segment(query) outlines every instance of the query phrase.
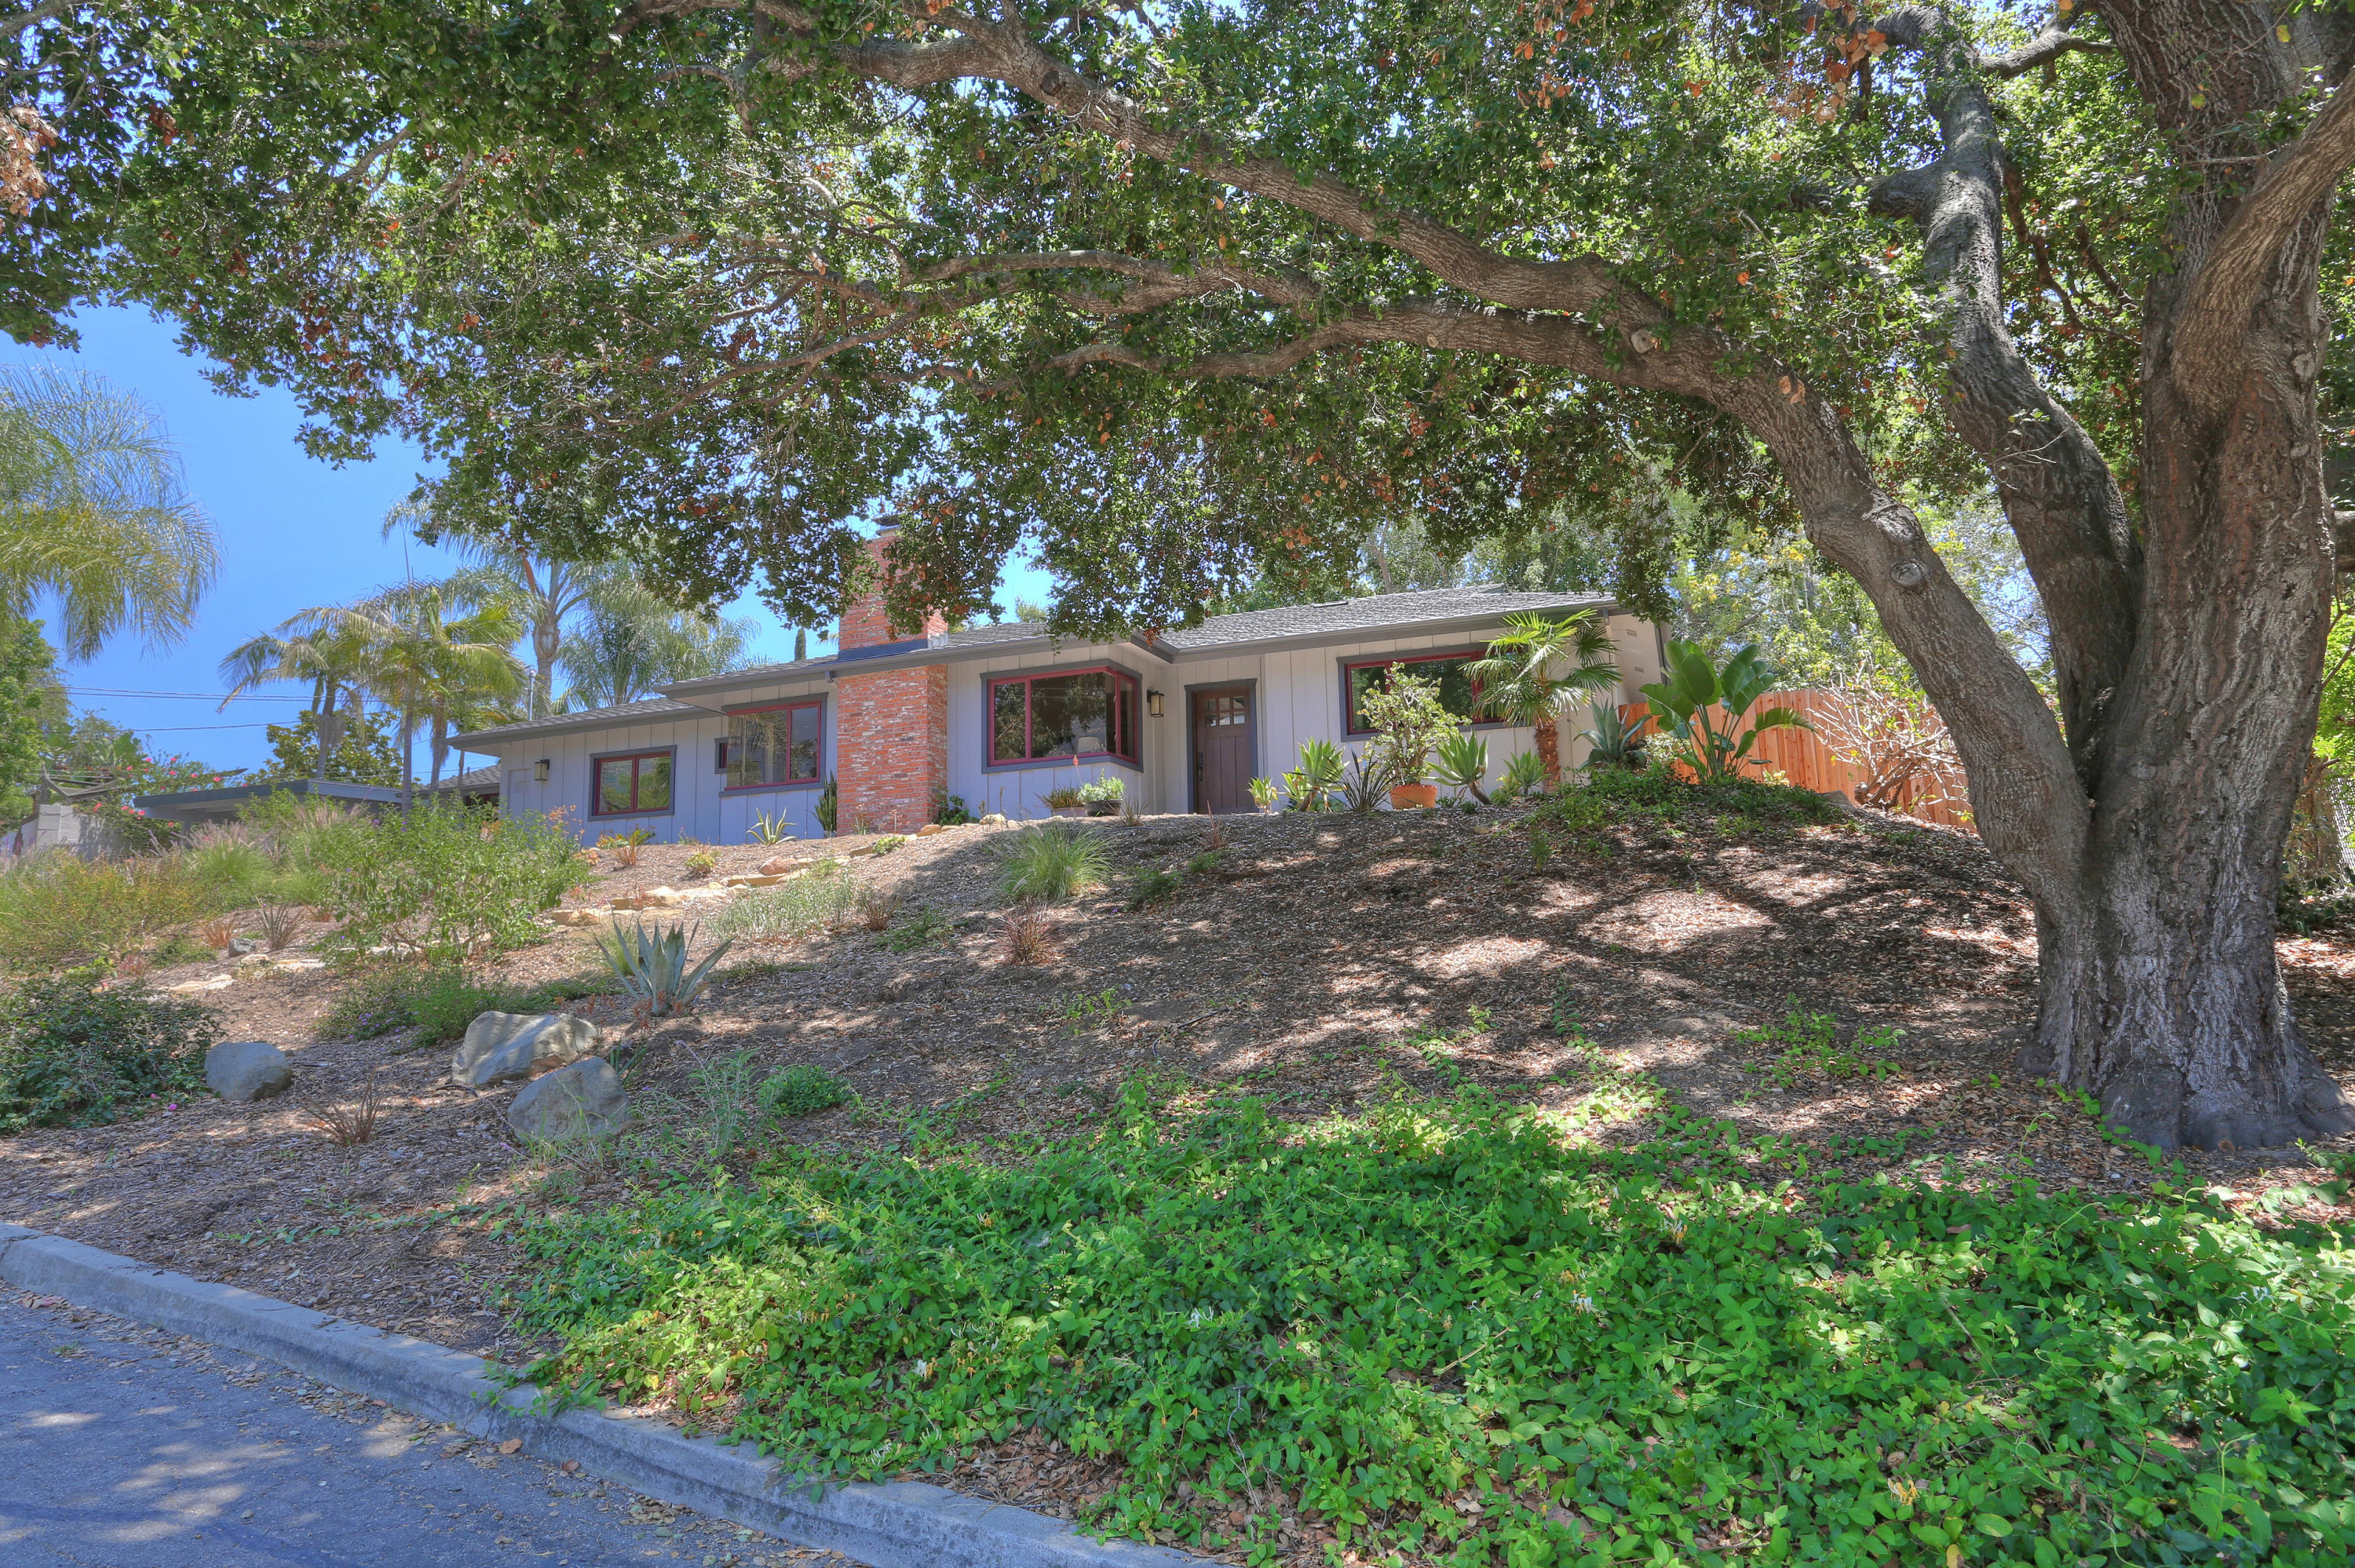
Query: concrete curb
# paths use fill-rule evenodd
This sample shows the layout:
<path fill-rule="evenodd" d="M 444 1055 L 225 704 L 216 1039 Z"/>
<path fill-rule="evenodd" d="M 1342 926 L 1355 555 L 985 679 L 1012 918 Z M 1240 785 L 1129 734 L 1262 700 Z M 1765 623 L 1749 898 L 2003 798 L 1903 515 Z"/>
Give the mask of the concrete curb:
<path fill-rule="evenodd" d="M 658 1422 L 580 1408 L 549 1416 L 531 1409 L 540 1391 L 527 1384 L 502 1390 L 484 1374 L 488 1362 L 451 1350 L 226 1286 L 201 1281 L 21 1226 L 0 1223 L 0 1282 L 254 1355 L 410 1413 L 494 1440 L 519 1439 L 532 1457 L 554 1462 L 575 1460 L 589 1473 L 661 1500 L 762 1531 L 799 1545 L 834 1549 L 876 1568 L 1174 1568 L 1204 1561 L 1172 1549 L 1084 1537 L 1060 1520 L 914 1482 L 841 1484 L 816 1497 L 748 1448 L 682 1435 Z"/>

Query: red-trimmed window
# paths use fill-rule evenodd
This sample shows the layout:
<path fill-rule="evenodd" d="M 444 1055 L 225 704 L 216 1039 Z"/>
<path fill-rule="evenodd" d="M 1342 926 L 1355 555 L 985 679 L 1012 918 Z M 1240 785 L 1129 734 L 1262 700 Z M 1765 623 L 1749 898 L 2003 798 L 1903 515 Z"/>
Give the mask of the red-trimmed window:
<path fill-rule="evenodd" d="M 1138 682 L 1124 673 L 1106 667 L 993 680 L 989 683 L 992 764 L 1043 759 L 1113 757 L 1137 761 Z"/>
<path fill-rule="evenodd" d="M 1344 665 L 1346 716 L 1349 735 L 1371 734 L 1372 727 L 1363 715 L 1363 700 L 1369 694 L 1387 690 L 1391 670 L 1402 668 L 1421 679 L 1436 682 L 1441 705 L 1467 723 L 1488 722 L 1488 716 L 1476 713 L 1479 685 L 1467 673 L 1470 664 L 1486 656 L 1481 649 L 1348 662 Z"/>
<path fill-rule="evenodd" d="M 666 749 L 654 752 L 601 757 L 593 760 L 594 779 L 591 815 L 609 816 L 667 812 L 673 808 L 673 752 Z"/>
<path fill-rule="evenodd" d="M 749 789 L 816 781 L 821 775 L 823 758 L 823 702 L 814 700 L 730 713 L 730 736 L 726 744 L 726 789 Z"/>

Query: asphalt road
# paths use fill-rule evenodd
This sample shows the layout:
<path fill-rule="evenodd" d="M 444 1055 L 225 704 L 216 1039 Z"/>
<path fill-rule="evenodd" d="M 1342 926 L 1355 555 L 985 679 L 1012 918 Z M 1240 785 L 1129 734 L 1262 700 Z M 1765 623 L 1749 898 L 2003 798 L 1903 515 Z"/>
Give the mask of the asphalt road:
<path fill-rule="evenodd" d="M 449 1428 L 414 1420 L 268 1363 L 97 1315 L 27 1304 L 14 1292 L 0 1301 L 0 1561 L 12 1568 L 474 1568 L 494 1563 L 610 1564 L 849 1564 L 838 1554 L 799 1550 L 474 1441 Z"/>

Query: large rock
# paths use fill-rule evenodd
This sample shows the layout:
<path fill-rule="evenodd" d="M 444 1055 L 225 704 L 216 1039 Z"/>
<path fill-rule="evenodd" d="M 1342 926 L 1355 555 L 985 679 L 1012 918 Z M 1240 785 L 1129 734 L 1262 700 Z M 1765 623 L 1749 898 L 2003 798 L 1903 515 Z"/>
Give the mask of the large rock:
<path fill-rule="evenodd" d="M 759 874 L 766 876 L 781 876 L 807 863 L 807 860 L 779 854 L 762 863 L 757 869 Z"/>
<path fill-rule="evenodd" d="M 600 1057 L 577 1061 L 533 1081 L 517 1095 L 505 1118 L 511 1131 L 527 1144 L 563 1142 L 611 1134 L 628 1121 L 627 1097 L 610 1065 Z"/>
<path fill-rule="evenodd" d="M 261 1041 L 224 1043 L 212 1047 L 205 1056 L 206 1084 L 223 1099 L 242 1104 L 269 1097 L 287 1090 L 293 1080 L 287 1058 L 276 1046 Z"/>
<path fill-rule="evenodd" d="M 592 927 L 600 925 L 608 917 L 605 911 L 588 908 L 558 908 L 549 912 L 549 917 L 553 924 L 563 927 Z"/>
<path fill-rule="evenodd" d="M 586 1019 L 561 1013 L 523 1015 L 492 1012 L 476 1016 L 452 1058 L 452 1077 L 460 1084 L 475 1089 L 528 1076 L 542 1066 L 570 1064 L 594 1054 L 602 1040 L 600 1030 Z"/>

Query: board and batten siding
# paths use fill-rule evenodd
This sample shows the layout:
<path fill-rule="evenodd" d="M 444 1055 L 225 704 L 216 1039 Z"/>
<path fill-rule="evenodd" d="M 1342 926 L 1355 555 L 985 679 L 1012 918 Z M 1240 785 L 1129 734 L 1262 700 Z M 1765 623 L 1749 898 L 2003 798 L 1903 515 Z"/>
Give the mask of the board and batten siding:
<path fill-rule="evenodd" d="M 836 761 L 836 694 L 829 684 L 799 683 L 790 688 L 759 688 L 729 696 L 730 708 L 820 697 L 825 703 L 823 755 L 818 783 L 729 793 L 714 764 L 717 744 L 728 735 L 728 715 L 719 712 L 672 715 L 649 722 L 494 740 L 500 758 L 503 811 L 514 814 L 562 810 L 567 825 L 590 843 L 606 833 L 626 833 L 643 826 L 661 843 L 690 837 L 706 843 L 734 844 L 751 842 L 756 819 L 783 817 L 794 837 L 824 836 L 815 813 L 819 793 Z M 674 751 L 674 806 L 672 811 L 628 816 L 592 816 L 590 810 L 596 757 L 666 749 Z M 534 781 L 534 766 L 542 758 L 551 764 L 547 783 Z"/>

